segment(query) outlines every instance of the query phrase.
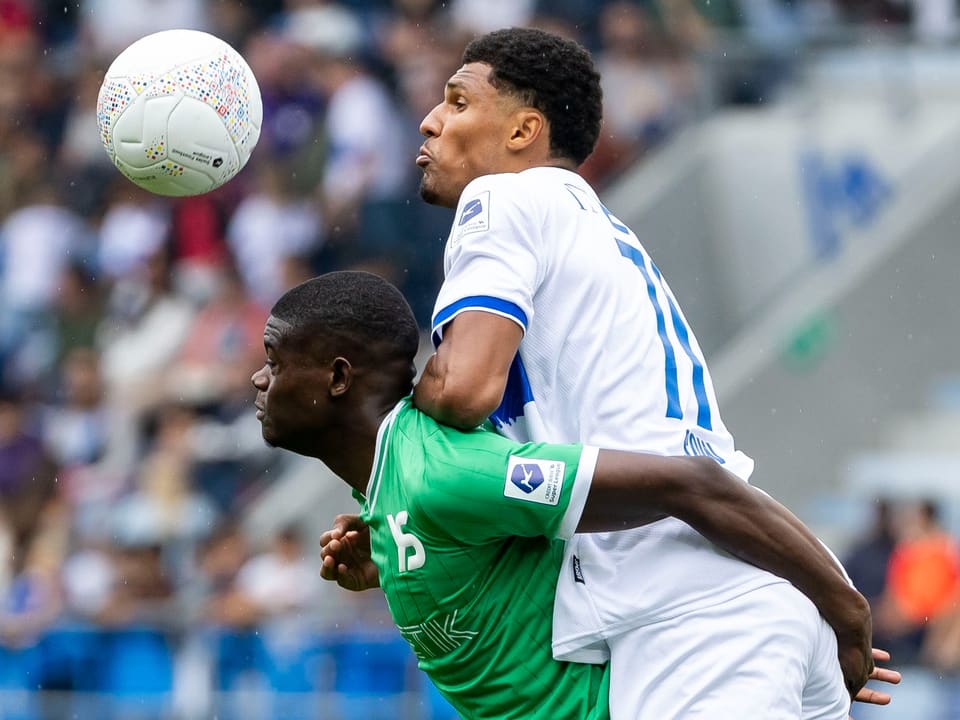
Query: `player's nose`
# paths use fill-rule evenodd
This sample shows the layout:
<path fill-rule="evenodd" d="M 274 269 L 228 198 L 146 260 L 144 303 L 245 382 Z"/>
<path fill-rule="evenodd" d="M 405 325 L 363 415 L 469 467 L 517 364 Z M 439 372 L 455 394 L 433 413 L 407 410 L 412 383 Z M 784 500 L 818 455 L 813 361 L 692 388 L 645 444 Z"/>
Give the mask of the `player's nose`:
<path fill-rule="evenodd" d="M 420 133 L 426 137 L 434 137 L 438 135 L 440 131 L 440 123 L 438 115 L 438 109 L 441 105 L 437 105 L 425 116 L 421 122 L 419 129 Z"/>
<path fill-rule="evenodd" d="M 251 382 L 255 389 L 260 390 L 265 390 L 268 384 L 267 371 L 267 366 L 265 365 L 251 375 Z"/>

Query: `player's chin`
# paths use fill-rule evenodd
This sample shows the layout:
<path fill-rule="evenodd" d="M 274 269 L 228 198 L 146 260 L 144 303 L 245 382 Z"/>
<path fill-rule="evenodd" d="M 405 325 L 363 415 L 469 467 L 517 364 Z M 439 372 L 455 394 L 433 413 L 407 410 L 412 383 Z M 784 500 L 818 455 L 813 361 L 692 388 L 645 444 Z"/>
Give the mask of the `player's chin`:
<path fill-rule="evenodd" d="M 437 204 L 438 197 L 433 185 L 425 171 L 423 176 L 421 178 L 419 189 L 419 193 L 422 199 L 429 204 Z"/>
<path fill-rule="evenodd" d="M 422 199 L 429 204 L 445 207 L 456 207 L 457 202 L 455 198 L 452 202 L 445 194 L 440 191 L 441 184 L 438 180 L 435 174 L 431 173 L 428 167 L 424 169 L 424 173 L 421 179 L 419 191 Z"/>
<path fill-rule="evenodd" d="M 261 426 L 261 434 L 264 441 L 271 447 L 277 447 L 279 444 L 279 439 L 269 423 L 269 419 L 265 416 L 260 418 Z"/>

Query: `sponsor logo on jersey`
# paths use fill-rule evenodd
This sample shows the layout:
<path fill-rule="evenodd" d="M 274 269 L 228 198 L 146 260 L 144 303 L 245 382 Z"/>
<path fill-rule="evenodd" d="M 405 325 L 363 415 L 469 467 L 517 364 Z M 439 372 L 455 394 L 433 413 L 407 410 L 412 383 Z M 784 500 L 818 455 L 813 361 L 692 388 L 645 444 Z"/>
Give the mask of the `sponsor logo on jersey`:
<path fill-rule="evenodd" d="M 575 555 L 572 558 L 572 567 L 574 580 L 576 583 L 585 584 L 585 580 L 582 572 L 580 559 Z"/>
<path fill-rule="evenodd" d="M 520 464 L 515 467 L 511 477 L 511 481 L 524 492 L 530 494 L 545 481 L 543 475 L 538 465 L 534 464 Z"/>
<path fill-rule="evenodd" d="M 508 465 L 504 490 L 505 497 L 554 506 L 558 504 L 564 480 L 565 463 L 561 461 L 527 458 L 511 456 Z"/>
<path fill-rule="evenodd" d="M 478 196 L 469 200 L 464 205 L 449 243 L 453 246 L 465 236 L 469 234 L 488 230 L 490 225 L 490 191 L 485 191 Z"/>
<path fill-rule="evenodd" d="M 481 199 L 477 198 L 467 203 L 457 225 L 462 226 L 482 212 L 483 208 L 483 204 Z"/>

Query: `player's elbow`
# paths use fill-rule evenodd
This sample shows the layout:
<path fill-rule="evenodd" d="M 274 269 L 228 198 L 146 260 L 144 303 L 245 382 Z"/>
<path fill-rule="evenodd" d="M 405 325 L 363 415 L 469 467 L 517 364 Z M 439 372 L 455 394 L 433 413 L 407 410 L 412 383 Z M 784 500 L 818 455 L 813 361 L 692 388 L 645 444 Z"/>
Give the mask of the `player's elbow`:
<path fill-rule="evenodd" d="M 440 422 L 462 429 L 472 429 L 483 423 L 498 407 L 502 399 L 503 387 L 492 378 L 469 378 L 447 373 L 440 377 L 424 377 L 416 388 L 414 399 L 418 408 Z"/>
<path fill-rule="evenodd" d="M 500 392 L 486 384 L 486 386 L 472 386 L 464 384 L 448 384 L 446 390 L 441 397 L 440 402 L 447 424 L 464 429 L 474 428 L 483 423 L 499 406 L 502 396 L 502 389 Z"/>

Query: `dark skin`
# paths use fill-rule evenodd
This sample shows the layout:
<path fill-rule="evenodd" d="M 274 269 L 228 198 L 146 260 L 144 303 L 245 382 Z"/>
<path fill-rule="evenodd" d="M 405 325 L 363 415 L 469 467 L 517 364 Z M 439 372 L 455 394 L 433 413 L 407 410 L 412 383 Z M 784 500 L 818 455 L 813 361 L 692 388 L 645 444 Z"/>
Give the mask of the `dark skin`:
<path fill-rule="evenodd" d="M 268 361 L 251 379 L 257 391 L 256 405 L 264 439 L 270 444 L 319 459 L 353 488 L 364 493 L 372 467 L 377 431 L 383 419 L 410 388 L 413 360 L 380 358 L 367 367 L 351 362 L 347 353 L 314 336 L 298 337 L 291 325 L 270 316 L 263 336 Z M 705 536 L 742 559 L 781 574 L 795 564 L 806 564 L 819 542 L 776 501 L 725 471 L 720 465 L 706 458 L 668 457 L 602 450 L 577 532 L 619 530 L 674 516 L 688 523 Z M 369 587 L 376 576 L 370 574 L 368 536 L 343 534 L 325 541 L 324 574 L 330 576 L 331 541 L 339 544 L 345 561 L 351 553 L 361 574 L 337 580 L 346 586 Z M 848 585 L 832 562 L 817 593 L 843 593 L 851 627 L 865 627 L 865 635 L 856 642 L 869 649 L 869 610 L 864 599 Z M 858 687 L 849 687 L 854 695 L 866 681 L 866 675 Z"/>

